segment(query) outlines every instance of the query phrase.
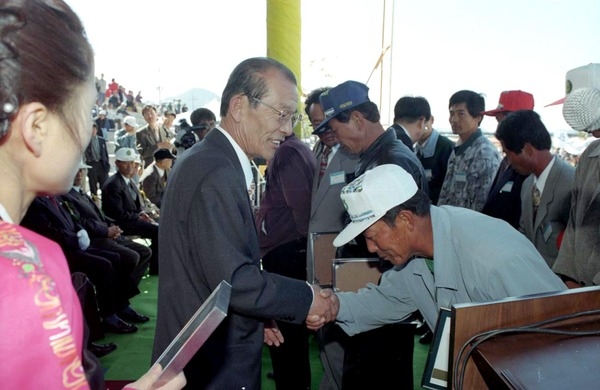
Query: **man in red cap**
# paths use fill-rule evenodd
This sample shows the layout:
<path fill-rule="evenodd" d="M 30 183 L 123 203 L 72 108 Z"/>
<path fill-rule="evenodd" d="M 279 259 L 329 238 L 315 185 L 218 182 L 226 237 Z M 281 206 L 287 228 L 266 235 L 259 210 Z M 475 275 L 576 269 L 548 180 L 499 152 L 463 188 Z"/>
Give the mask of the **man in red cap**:
<path fill-rule="evenodd" d="M 527 176 L 519 173 L 510 166 L 505 156 L 501 162 L 487 197 L 482 213 L 497 218 L 503 219 L 517 229 L 519 228 L 520 217 L 521 213 L 521 201 L 520 194 L 523 182 Z M 514 111 L 523 110 L 532 110 L 534 106 L 534 99 L 532 94 L 519 90 L 512 90 L 508 91 L 503 91 L 500 96 L 498 105 L 496 109 L 483 112 L 482 115 L 495 116 L 499 123 L 503 120 L 505 116 Z"/>

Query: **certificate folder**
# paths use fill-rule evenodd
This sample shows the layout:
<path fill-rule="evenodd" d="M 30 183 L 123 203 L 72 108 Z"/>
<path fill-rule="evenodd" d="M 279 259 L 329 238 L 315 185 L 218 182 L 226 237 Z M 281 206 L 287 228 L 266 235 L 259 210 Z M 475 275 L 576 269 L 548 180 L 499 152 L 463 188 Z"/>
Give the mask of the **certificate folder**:
<path fill-rule="evenodd" d="M 225 281 L 222 281 L 191 318 L 157 360 L 163 369 L 160 375 L 152 386 L 153 390 L 162 386 L 182 371 L 185 366 L 227 315 L 231 291 L 231 285 Z"/>

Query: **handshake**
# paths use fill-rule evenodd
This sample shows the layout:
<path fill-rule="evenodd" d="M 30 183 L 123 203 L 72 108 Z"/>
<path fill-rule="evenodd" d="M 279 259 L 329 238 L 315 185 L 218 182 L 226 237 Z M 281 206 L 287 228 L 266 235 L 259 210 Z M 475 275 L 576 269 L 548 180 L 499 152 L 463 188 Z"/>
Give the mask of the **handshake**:
<path fill-rule="evenodd" d="M 311 285 L 314 293 L 314 299 L 306 320 L 307 327 L 311 330 L 316 330 L 323 326 L 325 323 L 335 321 L 339 310 L 339 300 L 332 289 L 322 289 L 316 285 Z"/>
<path fill-rule="evenodd" d="M 322 327 L 325 323 L 335 321 L 339 310 L 339 300 L 331 289 L 322 289 L 317 285 L 311 285 L 314 295 L 313 303 L 306 318 L 306 327 L 311 330 L 316 330 Z M 274 320 L 269 320 L 265 323 L 264 332 L 264 342 L 270 346 L 278 346 L 285 341 Z"/>

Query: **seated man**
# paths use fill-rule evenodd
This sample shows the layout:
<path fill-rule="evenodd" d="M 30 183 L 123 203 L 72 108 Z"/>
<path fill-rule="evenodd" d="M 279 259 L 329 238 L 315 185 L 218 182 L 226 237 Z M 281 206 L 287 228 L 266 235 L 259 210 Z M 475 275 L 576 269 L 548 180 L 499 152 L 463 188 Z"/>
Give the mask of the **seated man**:
<path fill-rule="evenodd" d="M 160 209 L 162 195 L 166 186 L 167 176 L 172 166 L 173 161 L 176 157 L 167 149 L 157 149 L 154 153 L 154 162 L 147 167 L 145 169 L 140 179 L 144 192 L 148 199 Z"/>
<path fill-rule="evenodd" d="M 137 154 L 133 148 L 120 148 L 115 155 L 115 163 L 118 171 L 108 179 L 102 189 L 102 208 L 105 214 L 114 221 L 123 231 L 123 235 L 135 235 L 151 240 L 152 255 L 150 261 L 150 275 L 158 275 L 158 225 L 143 209 L 143 200 L 139 190 L 131 178 L 134 173 Z"/>
<path fill-rule="evenodd" d="M 413 178 L 403 169 L 394 165 L 382 165 L 367 172 L 342 189 L 341 197 L 352 221 L 334 240 L 334 246 L 340 246 L 362 233 L 370 251 L 393 263 L 395 267 L 383 274 L 380 285 L 370 284 L 356 292 L 344 292 L 335 294 L 330 290 L 324 290 L 320 295 L 328 296 L 339 304 L 336 321 L 346 333 L 352 335 L 402 320 L 419 309 L 430 328 L 435 329 L 440 308 L 460 303 L 491 301 L 507 297 L 565 290 L 566 286 L 552 271 L 530 241 L 524 236 L 505 222 L 465 208 L 449 206 L 433 207 L 426 194 L 417 188 Z M 325 320 L 311 318 L 307 325 L 316 330 Z"/>
<path fill-rule="evenodd" d="M 114 252 L 91 248 L 88 234 L 77 222 L 72 219 L 62 199 L 48 196 L 38 196 L 32 203 L 22 221 L 22 225 L 54 241 L 60 245 L 66 257 L 71 273 L 82 272 L 87 275 L 96 288 L 98 306 L 103 325 L 105 331 L 116 333 L 131 333 L 137 331 L 137 327 L 123 320 L 120 316 L 123 312 L 125 317 L 130 313 L 138 313 L 128 305 L 134 291 L 139 292 L 136 285 L 130 280 L 129 275 L 123 274 L 120 264 L 120 256 Z"/>
<path fill-rule="evenodd" d="M 80 187 L 85 177 L 86 164 L 82 164 L 74 179 L 73 186 L 69 192 L 62 196 L 63 201 L 72 217 L 88 232 L 91 247 L 118 253 L 120 257 L 120 267 L 124 269 L 123 275 L 130 275 L 129 279 L 137 286 L 147 271 L 152 251 L 147 247 L 121 235 L 122 231 L 120 227 L 114 224 L 113 220 L 105 216 L 101 209 L 93 202 L 92 198 L 83 192 Z"/>

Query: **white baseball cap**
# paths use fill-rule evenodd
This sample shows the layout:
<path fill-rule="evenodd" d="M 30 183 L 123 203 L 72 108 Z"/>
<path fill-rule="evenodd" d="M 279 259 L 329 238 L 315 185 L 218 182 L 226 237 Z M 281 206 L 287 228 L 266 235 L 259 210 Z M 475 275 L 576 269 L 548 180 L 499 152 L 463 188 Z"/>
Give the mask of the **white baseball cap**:
<path fill-rule="evenodd" d="M 123 121 L 124 124 L 129 125 L 135 128 L 139 127 L 139 125 L 138 125 L 135 117 L 131 116 L 126 116 Z"/>
<path fill-rule="evenodd" d="M 418 188 L 412 176 L 397 164 L 385 164 L 376 167 L 366 172 L 344 187 L 341 192 L 341 199 L 352 222 L 334 239 L 333 245 L 339 247 L 347 243 L 360 234 L 376 222 L 392 208 L 405 202 L 413 197 L 417 192 Z"/>
<path fill-rule="evenodd" d="M 596 88 L 579 88 L 570 93 L 565 100 L 563 107 L 563 116 L 565 120 L 574 130 L 590 132 L 600 129 L 600 89 Z"/>
<path fill-rule="evenodd" d="M 132 148 L 121 148 L 116 151 L 115 155 L 115 159 L 119 161 L 122 161 L 127 162 L 134 161 L 136 160 L 137 152 Z"/>

